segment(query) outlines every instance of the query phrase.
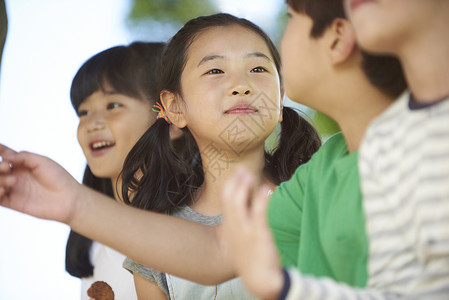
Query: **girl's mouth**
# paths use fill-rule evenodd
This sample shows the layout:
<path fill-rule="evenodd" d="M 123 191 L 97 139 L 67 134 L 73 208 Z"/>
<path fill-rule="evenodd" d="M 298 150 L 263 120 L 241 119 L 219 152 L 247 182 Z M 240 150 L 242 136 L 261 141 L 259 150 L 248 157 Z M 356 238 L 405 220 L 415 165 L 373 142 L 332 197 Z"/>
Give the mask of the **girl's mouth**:
<path fill-rule="evenodd" d="M 225 111 L 225 114 L 250 114 L 258 112 L 258 110 L 252 106 L 247 104 L 238 104 Z"/>
<path fill-rule="evenodd" d="M 93 155 L 95 156 L 99 156 L 103 154 L 108 151 L 108 150 L 114 146 L 115 146 L 115 142 L 111 141 L 96 141 L 89 144 Z"/>

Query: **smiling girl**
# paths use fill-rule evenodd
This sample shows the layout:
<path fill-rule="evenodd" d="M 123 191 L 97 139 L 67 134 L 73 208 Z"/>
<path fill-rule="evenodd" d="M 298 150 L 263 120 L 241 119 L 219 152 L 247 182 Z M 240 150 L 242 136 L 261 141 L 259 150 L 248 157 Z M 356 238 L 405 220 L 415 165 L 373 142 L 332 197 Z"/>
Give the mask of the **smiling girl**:
<path fill-rule="evenodd" d="M 122 182 L 119 177 L 126 155 L 154 120 L 155 115 L 151 108 L 158 96 L 156 85 L 156 67 L 160 58 L 164 44 L 136 42 L 127 46 L 117 46 L 98 53 L 85 62 L 74 77 L 71 89 L 71 98 L 72 104 L 79 117 L 78 141 L 88 162 L 82 183 L 122 202 L 118 191 Z M 105 281 L 110 285 L 119 299 L 137 299 L 132 279 L 121 266 L 124 258 L 123 254 L 71 231 L 68 239 L 66 251 L 66 269 L 71 275 L 81 278 L 81 299 L 89 299 L 86 292 L 94 281 Z"/>

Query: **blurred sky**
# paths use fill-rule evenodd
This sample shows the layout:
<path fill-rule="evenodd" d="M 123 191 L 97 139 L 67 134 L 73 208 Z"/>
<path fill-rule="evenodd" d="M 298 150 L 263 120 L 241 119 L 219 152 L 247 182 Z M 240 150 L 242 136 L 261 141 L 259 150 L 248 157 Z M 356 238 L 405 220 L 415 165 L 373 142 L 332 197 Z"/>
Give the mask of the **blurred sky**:
<path fill-rule="evenodd" d="M 149 41 L 167 39 L 169 35 L 141 32 L 137 35 L 127 30 L 125 22 L 130 6 L 129 0 L 6 0 L 9 25 L 0 78 L 0 142 L 18 150 L 27 150 L 48 156 L 66 168 L 80 182 L 86 161 L 76 140 L 77 117 L 70 104 L 69 93 L 71 82 L 77 70 L 85 60 L 100 51 L 115 45 L 130 43 L 138 37 Z M 39 220 L 0 207 L 0 300 L 20 300 L 27 299 L 64 300 L 79 299 L 79 281 L 64 271 L 65 246 L 69 230 L 68 226 L 49 221 Z M 222 10 L 251 20 L 268 31 L 284 1 L 274 0 L 264 0 L 263 6 L 259 0 L 217 0 Z"/>

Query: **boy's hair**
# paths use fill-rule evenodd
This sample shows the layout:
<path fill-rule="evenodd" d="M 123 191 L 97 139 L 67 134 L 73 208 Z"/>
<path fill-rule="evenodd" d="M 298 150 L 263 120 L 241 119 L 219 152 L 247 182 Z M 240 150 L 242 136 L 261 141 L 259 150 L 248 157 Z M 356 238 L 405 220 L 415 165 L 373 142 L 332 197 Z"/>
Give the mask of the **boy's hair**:
<path fill-rule="evenodd" d="M 105 84 L 109 85 L 116 92 L 143 101 L 148 101 L 153 105 L 159 97 L 156 80 L 158 67 L 165 43 L 155 42 L 135 42 L 127 46 L 116 46 L 103 51 L 91 57 L 83 64 L 74 77 L 71 88 L 71 102 L 76 112 L 81 103 L 96 91 L 105 91 Z M 81 278 L 93 275 L 93 267 L 90 261 L 89 252 L 93 241 L 71 230 L 66 247 L 66 271 L 73 276 Z M 96 177 L 87 165 L 83 178 L 83 184 L 114 199 L 113 187 L 111 179 Z"/>
<path fill-rule="evenodd" d="M 404 91 L 407 86 L 400 62 L 397 58 L 390 56 L 378 56 L 369 54 L 360 49 L 362 56 L 362 62 L 361 66 L 364 72 L 371 83 L 384 93 L 393 97 L 398 97 Z M 332 23 L 337 18 L 347 19 L 344 10 L 343 0 L 286 0 L 287 4 L 298 13 L 302 13 L 312 18 L 313 24 L 310 35 L 315 38 L 319 38 Z"/>
<path fill-rule="evenodd" d="M 188 128 L 183 129 L 184 134 L 178 142 L 182 151 L 176 151 L 176 143 L 170 143 L 168 124 L 162 119 L 158 119 L 136 144 L 129 154 L 124 164 L 122 176 L 122 196 L 125 202 L 139 208 L 161 212 L 166 212 L 170 213 L 183 206 L 191 204 L 194 199 L 194 192 L 203 184 L 204 176 L 200 153 L 197 145 Z M 186 63 L 188 49 L 198 35 L 205 30 L 215 27 L 222 26 L 238 25 L 253 31 L 265 41 L 270 51 L 279 72 L 281 66 L 279 53 L 271 40 L 258 26 L 247 20 L 227 14 L 220 13 L 214 15 L 198 17 L 187 22 L 169 42 L 164 51 L 161 65 L 159 91 L 166 90 L 182 96 L 181 81 L 181 76 Z M 308 161 L 321 144 L 320 138 L 315 129 L 292 109 L 284 107 L 279 146 L 271 153 L 266 153 L 266 170 L 276 184 L 289 179 L 299 165 Z M 135 174 L 143 174 L 140 178 L 136 178 Z M 132 203 L 129 198 L 129 194 L 133 195 Z"/>

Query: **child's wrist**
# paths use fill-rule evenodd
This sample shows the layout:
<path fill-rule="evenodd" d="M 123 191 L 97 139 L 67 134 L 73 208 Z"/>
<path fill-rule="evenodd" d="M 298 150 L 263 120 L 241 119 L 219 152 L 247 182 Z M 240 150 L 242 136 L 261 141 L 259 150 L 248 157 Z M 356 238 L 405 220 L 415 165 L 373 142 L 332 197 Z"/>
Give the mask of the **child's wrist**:
<path fill-rule="evenodd" d="M 288 270 L 282 269 L 282 287 L 279 293 L 278 294 L 277 300 L 282 300 L 286 299 L 286 297 L 290 289 L 290 283 L 291 285 L 290 278 L 290 277 L 287 271 Z"/>
<path fill-rule="evenodd" d="M 76 194 L 74 196 L 71 205 L 69 205 L 66 220 L 63 222 L 65 223 L 71 227 L 77 227 L 77 223 L 81 222 L 77 220 L 80 218 L 79 217 L 83 215 L 83 210 L 85 210 L 86 203 L 89 199 L 89 191 L 90 189 L 80 184 Z"/>
<path fill-rule="evenodd" d="M 270 292 L 265 295 L 264 300 L 270 300 L 285 299 L 280 297 L 282 296 L 284 290 L 286 279 L 286 271 L 280 268 L 278 273 L 277 271 L 273 277 L 272 275 L 272 279 L 270 283 Z M 288 283 L 289 285 L 289 280 Z"/>

